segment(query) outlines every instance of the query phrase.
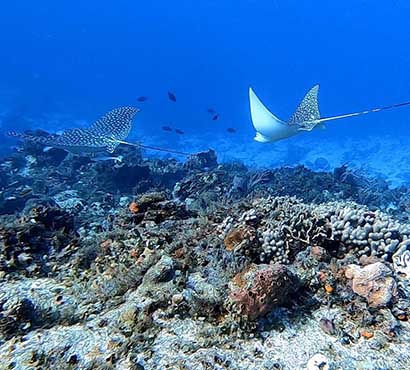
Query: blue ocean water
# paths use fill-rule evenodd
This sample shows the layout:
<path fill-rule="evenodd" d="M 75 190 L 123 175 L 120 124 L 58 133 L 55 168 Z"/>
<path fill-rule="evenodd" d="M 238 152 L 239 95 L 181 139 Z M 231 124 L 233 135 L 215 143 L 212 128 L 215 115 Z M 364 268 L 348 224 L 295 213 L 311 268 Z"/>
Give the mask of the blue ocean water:
<path fill-rule="evenodd" d="M 314 369 L 410 369 L 410 223 L 410 106 L 326 123 L 326 127 L 270 144 L 256 142 L 250 114 L 248 91 L 250 86 L 273 113 L 287 121 L 309 88 L 320 83 L 319 102 L 322 118 L 410 101 L 410 0 L 195 0 L 115 0 L 4 0 L 0 8 L 0 304 L 0 369 L 92 369 Z M 185 160 L 187 156 L 157 151 L 118 150 L 99 159 L 70 156 L 59 150 L 44 151 L 35 145 L 16 148 L 19 142 L 6 132 L 41 129 L 51 132 L 86 127 L 114 107 L 140 107 L 128 141 L 191 153 L 215 148 L 219 162 L 242 161 L 250 171 L 239 164 L 218 167 L 212 150 L 191 157 L 185 162 L 145 160 L 145 156 L 164 156 Z M 126 114 L 133 115 L 136 109 L 117 109 L 122 115 L 88 131 L 75 131 L 94 141 L 113 127 L 127 133 Z M 276 171 L 259 171 L 255 168 L 280 168 Z M 298 164 L 322 173 L 307 171 Z"/>
<path fill-rule="evenodd" d="M 197 150 L 212 146 L 219 150 L 221 158 L 250 160 L 250 164 L 272 165 L 312 161 L 315 156 L 324 156 L 335 166 L 343 161 L 360 160 L 366 165 L 366 154 L 356 154 L 367 141 L 373 143 L 367 152 L 375 154 L 384 163 L 394 160 L 406 166 L 404 150 L 410 141 L 409 133 L 410 109 L 406 108 L 329 123 L 327 129 L 290 139 L 285 143 L 263 145 L 253 141 L 254 132 L 250 119 L 248 101 L 248 87 L 252 86 L 265 104 L 281 118 L 288 119 L 307 90 L 316 83 L 320 83 L 319 101 L 322 115 L 327 116 L 410 100 L 410 51 L 408 47 L 410 40 L 410 4 L 404 0 L 386 2 L 347 0 L 342 2 L 314 1 L 235 0 L 155 1 L 138 2 L 129 0 L 107 1 L 39 1 L 17 0 L 3 4 L 0 16 L 0 108 L 2 132 L 11 129 L 41 128 L 53 131 L 91 122 L 115 106 L 138 105 L 142 110 L 136 121 L 132 137 L 147 143 Z M 185 135 L 176 135 L 160 130 L 165 124 L 183 130 Z M 291 158 L 295 146 L 306 151 L 315 149 L 314 154 Z M 219 114 L 219 119 L 213 122 L 207 108 L 214 108 Z M 176 94 L 177 103 L 169 102 L 167 95 L 169 90 Z M 14 143 L 4 137 L 2 151 Z M 278 159 L 278 152 L 288 151 L 288 159 Z M 137 102 L 138 96 L 148 96 L 147 102 Z M 235 128 L 235 133 L 226 132 L 227 128 Z M 336 151 L 346 151 L 333 158 Z"/>

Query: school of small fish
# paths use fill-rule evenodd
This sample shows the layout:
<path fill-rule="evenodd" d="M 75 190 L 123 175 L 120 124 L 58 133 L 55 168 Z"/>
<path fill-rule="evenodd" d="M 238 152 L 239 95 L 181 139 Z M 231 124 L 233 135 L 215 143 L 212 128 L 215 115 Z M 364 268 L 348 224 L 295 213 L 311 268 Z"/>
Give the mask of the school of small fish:
<path fill-rule="evenodd" d="M 175 133 L 179 135 L 183 135 L 186 133 L 182 129 L 173 127 L 170 125 L 164 125 L 160 127 L 162 131 L 171 133 Z M 218 111 L 211 107 L 210 107 L 206 109 L 206 111 L 209 115 L 212 121 L 216 121 L 220 119 L 220 115 Z M 172 91 L 168 91 L 167 94 L 168 99 L 172 102 L 175 103 L 177 102 L 177 98 L 176 94 Z M 137 98 L 137 102 L 145 102 L 149 99 L 147 95 L 142 95 Z M 238 131 L 234 128 L 230 127 L 226 129 L 228 133 L 233 134 L 237 132 Z"/>

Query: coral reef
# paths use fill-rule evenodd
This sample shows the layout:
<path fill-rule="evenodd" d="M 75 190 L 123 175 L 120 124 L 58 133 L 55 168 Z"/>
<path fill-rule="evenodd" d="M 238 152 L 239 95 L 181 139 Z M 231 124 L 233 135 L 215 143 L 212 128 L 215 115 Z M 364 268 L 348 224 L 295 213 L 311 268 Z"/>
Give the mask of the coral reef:
<path fill-rule="evenodd" d="M 389 189 L 385 183 L 343 166 L 332 172 L 315 172 L 302 167 L 255 171 L 237 163 L 218 164 L 216 153 L 212 150 L 191 156 L 184 164 L 171 159 L 147 159 L 135 148 L 117 148 L 122 162 L 96 161 L 92 158 L 73 156 L 58 150 L 43 151 L 34 144 L 28 144 L 0 164 L 0 279 L 0 369 L 283 369 L 409 369 L 410 311 L 410 205 L 408 188 Z M 329 163 L 318 157 L 313 167 L 325 171 Z"/>
<path fill-rule="evenodd" d="M 62 252 L 67 245 L 76 243 L 76 234 L 74 228 L 74 217 L 70 215 L 62 208 L 41 205 L 36 208 L 32 208 L 27 214 L 18 219 L 8 216 L 3 216 L 0 228 L 0 270 L 3 274 L 7 273 L 18 272 L 27 276 L 34 275 L 47 275 L 51 269 L 51 260 Z"/>

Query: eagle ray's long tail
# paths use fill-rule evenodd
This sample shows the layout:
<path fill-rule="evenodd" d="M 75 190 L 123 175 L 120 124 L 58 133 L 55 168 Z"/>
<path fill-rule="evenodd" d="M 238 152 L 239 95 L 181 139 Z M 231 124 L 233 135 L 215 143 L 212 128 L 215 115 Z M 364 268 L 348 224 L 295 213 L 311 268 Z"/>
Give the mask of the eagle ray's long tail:
<path fill-rule="evenodd" d="M 116 142 L 120 144 L 122 144 L 132 146 L 150 150 L 161 151 L 170 153 L 183 155 L 188 156 L 192 154 L 193 153 L 190 153 L 169 149 L 153 146 L 146 145 L 137 143 L 133 143 L 125 141 L 119 140 L 113 140 Z"/>
<path fill-rule="evenodd" d="M 312 121 L 318 124 L 321 123 L 345 118 L 363 115 L 371 113 L 373 113 L 397 108 L 410 105 L 410 101 L 406 101 L 408 102 L 399 103 L 387 106 L 375 108 L 357 112 L 350 113 L 334 116 L 329 117 L 325 117 Z"/>

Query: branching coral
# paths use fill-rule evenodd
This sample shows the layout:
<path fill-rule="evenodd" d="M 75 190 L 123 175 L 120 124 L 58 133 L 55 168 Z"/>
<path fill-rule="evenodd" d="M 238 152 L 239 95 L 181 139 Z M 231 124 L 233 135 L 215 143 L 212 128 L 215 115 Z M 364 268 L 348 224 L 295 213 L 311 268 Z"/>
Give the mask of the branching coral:
<path fill-rule="evenodd" d="M 232 229 L 239 229 L 245 226 L 255 228 L 258 243 L 253 243 L 254 252 L 258 254 L 258 259 L 252 262 L 270 262 L 287 264 L 292 262 L 298 252 L 310 246 L 325 248 L 331 255 L 338 256 L 351 252 L 359 257 L 363 255 L 371 255 L 383 258 L 390 261 L 394 252 L 406 244 L 410 236 L 410 227 L 405 224 L 399 224 L 386 214 L 379 211 L 373 213 L 354 203 L 344 203 L 332 202 L 319 205 L 306 204 L 294 198 L 286 197 L 279 197 L 275 198 L 256 198 L 245 210 L 241 208 L 235 218 L 232 214 L 220 227 L 224 239 Z"/>

